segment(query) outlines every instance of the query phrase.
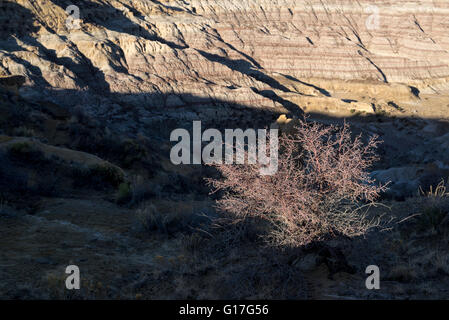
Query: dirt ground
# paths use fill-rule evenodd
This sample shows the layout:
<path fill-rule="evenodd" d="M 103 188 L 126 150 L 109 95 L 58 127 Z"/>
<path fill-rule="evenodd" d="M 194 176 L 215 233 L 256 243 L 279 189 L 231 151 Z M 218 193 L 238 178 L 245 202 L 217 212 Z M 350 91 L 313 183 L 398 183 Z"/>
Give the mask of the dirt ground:
<path fill-rule="evenodd" d="M 117 202 L 118 189 L 98 190 L 86 186 L 61 193 L 18 193 L 0 198 L 0 298 L 5 299 L 439 299 L 449 297 L 448 197 L 418 196 L 418 188 L 407 196 L 388 195 L 379 200 L 380 205 L 371 209 L 370 215 L 383 217 L 389 224 L 385 228 L 373 230 L 365 237 L 321 243 L 310 247 L 280 250 L 268 247 L 258 239 L 258 230 L 251 227 L 214 228 L 214 197 L 205 186 L 203 178 L 215 174 L 200 166 L 178 167 L 171 164 L 168 159 L 170 144 L 159 141 L 144 153 L 132 143 L 125 144 L 133 156 L 119 157 L 106 151 L 96 153 L 119 165 L 133 164 L 124 171 L 129 176 L 136 174 L 146 177 L 153 194 L 144 196 L 146 206 Z M 395 100 L 389 111 L 370 114 L 353 113 L 346 117 L 354 133 L 378 134 L 384 142 L 380 150 L 381 160 L 374 169 L 379 171 L 410 166 L 419 166 L 422 174 L 418 178 L 425 190 L 449 175 L 445 168 L 449 161 L 447 147 L 449 97 L 443 93 L 422 95 L 412 103 Z M 42 162 L 46 169 L 37 162 L 23 164 L 43 189 L 53 174 L 62 174 L 66 167 L 54 173 L 49 168 L 62 162 L 47 154 L 63 154 L 66 161 L 73 153 L 40 146 L 49 159 Z M 65 288 L 65 267 L 73 264 L 81 268 L 81 290 L 70 291 Z M 58 119 L 51 126 L 60 128 L 47 137 L 47 142 L 65 145 L 71 141 L 69 131 L 64 129 L 68 122 Z M 380 290 L 367 290 L 365 268 L 376 264 L 380 269 Z M 341 123 L 345 118 L 311 113 L 311 119 L 327 123 Z M 76 154 L 72 166 L 77 162 L 107 163 L 93 156 Z M 83 124 L 96 137 L 103 134 L 93 123 Z M 148 221 L 147 211 L 160 213 L 156 221 Z M 8 135 L 0 139 L 0 148 L 12 140 Z M 35 127 L 33 134 L 46 136 L 47 127 L 41 131 Z M 410 178 L 405 170 L 398 178 Z M 71 179 L 77 181 L 71 174 L 61 179 Z M 139 158 L 134 157 L 137 152 L 144 154 Z M 396 191 L 401 191 L 402 185 L 396 185 Z M 431 114 L 439 119 L 429 119 Z M 432 211 L 435 206 L 441 211 Z"/>

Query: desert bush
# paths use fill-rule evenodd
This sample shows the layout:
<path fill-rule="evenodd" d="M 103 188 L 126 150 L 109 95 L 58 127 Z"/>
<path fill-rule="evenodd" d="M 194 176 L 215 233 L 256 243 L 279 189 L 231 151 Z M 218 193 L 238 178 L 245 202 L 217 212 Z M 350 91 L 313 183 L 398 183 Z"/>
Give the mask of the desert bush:
<path fill-rule="evenodd" d="M 146 149 L 135 140 L 127 139 L 122 142 L 120 148 L 121 152 L 117 154 L 120 155 L 119 162 L 123 167 L 128 168 L 132 166 L 136 162 L 141 161 L 146 158 L 148 154 Z"/>
<path fill-rule="evenodd" d="M 21 126 L 13 129 L 12 134 L 12 135 L 17 136 L 30 137 L 34 137 L 36 134 L 34 130 L 25 126 Z"/>
<path fill-rule="evenodd" d="M 9 145 L 8 151 L 9 151 L 11 155 L 18 155 L 27 154 L 34 150 L 33 149 L 31 145 L 27 142 L 17 142 L 19 143 L 15 143 L 10 146 Z"/>
<path fill-rule="evenodd" d="M 122 204 L 130 201 L 131 197 L 131 191 L 129 183 L 125 182 L 119 185 L 117 193 L 116 200 L 118 204 Z"/>
<path fill-rule="evenodd" d="M 205 246 L 206 238 L 201 235 L 201 234 L 196 232 L 196 233 L 189 234 L 185 235 L 182 235 L 182 248 L 189 254 L 195 254 Z"/>
<path fill-rule="evenodd" d="M 73 180 L 73 187 L 76 188 L 85 188 L 83 187 L 93 188 L 97 190 L 103 190 L 113 188 L 118 188 L 120 184 L 124 183 L 124 176 L 122 172 L 116 167 L 108 163 L 103 163 L 90 166 L 73 166 L 70 170 L 69 175 Z"/>
<path fill-rule="evenodd" d="M 136 214 L 138 220 L 146 231 L 158 231 L 163 233 L 167 233 L 167 226 L 170 222 L 169 216 L 163 214 L 153 205 L 149 203 L 143 203 L 139 209 L 137 209 Z"/>
<path fill-rule="evenodd" d="M 153 196 L 150 185 L 142 176 L 138 175 L 133 175 L 129 182 L 124 182 L 120 184 L 117 193 L 116 199 L 118 204 L 124 204 L 128 203 L 131 205 L 136 205 L 142 202 L 151 196 Z"/>
<path fill-rule="evenodd" d="M 36 144 L 29 142 L 23 141 L 25 142 L 19 142 L 13 143 L 7 147 L 8 156 L 13 160 L 19 163 L 25 163 L 31 165 L 42 165 L 49 162 L 49 161 L 43 151 L 38 148 Z"/>
<path fill-rule="evenodd" d="M 180 203 L 172 203 L 168 205 L 159 205 L 156 207 L 153 203 L 146 201 L 141 203 L 136 212 L 137 221 L 139 225 L 138 228 L 147 233 L 152 233 L 154 232 L 167 235 L 173 235 L 177 233 L 183 233 L 187 234 L 199 231 L 199 229 L 203 230 L 206 224 L 210 222 L 210 219 L 202 212 L 200 210 L 190 206 L 184 206 Z"/>
<path fill-rule="evenodd" d="M 397 281 L 403 283 L 407 283 L 411 282 L 417 278 L 418 276 L 416 270 L 416 266 L 409 265 L 405 264 L 406 265 L 397 265 L 392 268 L 386 278 L 387 279 L 391 281 Z"/>
<path fill-rule="evenodd" d="M 68 127 L 71 138 L 70 148 L 94 154 L 102 158 L 118 165 L 123 168 L 131 168 L 133 165 L 145 163 L 150 157 L 145 142 L 140 139 L 132 139 L 124 138 L 116 134 L 111 133 L 108 129 L 101 126 L 89 126 L 85 124 L 77 122 L 73 120 Z"/>
<path fill-rule="evenodd" d="M 378 220 L 369 219 L 363 208 L 373 203 L 380 193 L 387 188 L 383 185 L 376 185 L 369 175 L 368 169 L 378 158 L 376 150 L 380 142 L 376 136 L 371 137 L 367 143 L 363 143 L 361 134 L 352 139 L 349 127 L 346 123 L 342 126 L 326 126 L 305 120 L 301 120 L 292 135 L 282 135 L 279 139 L 278 173 L 270 176 L 259 175 L 260 164 L 252 165 L 234 165 L 222 164 L 214 165 L 221 174 L 222 178 L 207 180 L 215 192 L 222 191 L 222 197 L 217 202 L 218 209 L 228 214 L 228 218 L 234 222 L 245 220 L 249 218 L 259 218 L 269 222 L 269 231 L 262 237 L 270 243 L 276 245 L 297 246 L 338 236 L 356 236 L 365 234 L 368 230 L 379 224 Z"/>
<path fill-rule="evenodd" d="M 449 191 L 446 183 L 443 178 L 438 184 L 435 188 L 431 184 L 428 191 L 424 191 L 422 187 L 419 188 L 420 194 L 422 196 L 426 197 L 432 201 L 437 201 L 449 197 Z"/>
<path fill-rule="evenodd" d="M 443 231 L 443 227 L 449 222 L 449 193 L 445 182 L 446 181 L 442 180 L 435 188 L 431 185 L 428 191 L 424 191 L 420 187 L 420 194 L 423 200 L 423 203 L 421 213 L 418 217 L 418 224 L 422 230 L 426 230 L 433 231 L 439 233 Z"/>
<path fill-rule="evenodd" d="M 96 175 L 100 177 L 106 182 L 115 187 L 120 185 L 124 180 L 124 176 L 122 172 L 117 168 L 111 165 L 107 164 L 96 164 L 98 165 L 93 165 L 90 169 L 91 174 Z"/>

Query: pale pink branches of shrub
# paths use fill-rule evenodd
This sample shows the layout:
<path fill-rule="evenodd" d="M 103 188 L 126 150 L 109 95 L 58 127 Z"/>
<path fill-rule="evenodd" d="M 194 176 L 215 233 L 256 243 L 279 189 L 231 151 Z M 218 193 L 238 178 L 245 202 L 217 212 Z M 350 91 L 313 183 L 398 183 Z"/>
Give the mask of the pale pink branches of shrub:
<path fill-rule="evenodd" d="M 208 182 L 214 190 L 223 192 L 222 198 L 216 202 L 220 210 L 229 214 L 232 221 L 239 221 L 248 217 L 260 218 L 269 221 L 271 226 L 266 239 L 273 244 L 280 245 L 297 246 L 339 235 L 351 237 L 365 234 L 371 228 L 379 224 L 377 220 L 368 219 L 366 213 L 362 208 L 374 203 L 375 199 L 386 189 L 386 185 L 376 185 L 369 175 L 368 169 L 378 159 L 376 150 L 380 142 L 377 136 L 372 137 L 364 145 L 361 134 L 352 139 L 349 127 L 346 123 L 342 126 L 326 126 L 322 124 L 301 120 L 292 135 L 281 135 L 279 139 L 279 160 L 277 173 L 270 176 L 260 175 L 260 165 L 236 165 L 220 164 L 214 165 L 223 176 L 219 179 L 209 179 Z"/>

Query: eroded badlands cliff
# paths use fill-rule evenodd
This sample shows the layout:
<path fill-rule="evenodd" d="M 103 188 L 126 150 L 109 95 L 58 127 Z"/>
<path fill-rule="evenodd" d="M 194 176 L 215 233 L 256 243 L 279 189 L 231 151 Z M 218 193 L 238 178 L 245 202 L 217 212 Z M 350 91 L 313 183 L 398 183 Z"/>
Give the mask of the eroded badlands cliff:
<path fill-rule="evenodd" d="M 449 2 L 445 0 L 173 0 L 0 0 L 0 298 L 25 299 L 76 298 L 179 299 L 412 298 L 447 298 L 449 268 L 448 235 L 449 199 L 442 179 L 449 178 Z M 304 251 L 271 251 L 259 243 L 257 231 L 247 227 L 215 230 L 214 196 L 203 180 L 217 173 L 205 166 L 174 166 L 169 159 L 171 144 L 168 133 L 181 126 L 191 128 L 192 120 L 203 120 L 204 127 L 231 128 L 280 126 L 283 131 L 305 112 L 312 120 L 326 123 L 350 122 L 352 132 L 367 137 L 376 133 L 383 142 L 379 149 L 380 160 L 370 174 L 380 182 L 391 182 L 379 205 L 369 212 L 374 217 L 392 217 L 397 224 L 342 245 L 334 243 Z M 84 282 L 78 294 L 65 290 L 65 268 L 70 262 L 81 267 Z M 365 290 L 365 267 L 374 263 L 382 268 L 382 290 Z M 418 196 L 419 187 L 441 196 Z"/>
<path fill-rule="evenodd" d="M 69 108 L 81 103 L 94 115 L 112 119 L 123 117 L 122 112 L 131 108 L 142 124 L 147 125 L 164 118 L 202 118 L 235 116 L 231 105 L 262 109 L 278 113 L 316 112 L 347 114 L 351 111 L 371 113 L 382 110 L 396 113 L 390 101 L 409 113 L 436 117 L 447 114 L 449 106 L 419 101 L 421 95 L 436 93 L 447 95 L 449 88 L 449 52 L 448 21 L 449 5 L 446 1 L 376 1 L 375 6 L 369 1 L 326 0 L 322 1 L 266 0 L 120 1 L 78 1 L 80 28 L 70 28 L 65 10 L 72 2 L 64 0 L 8 0 L 1 3 L 0 75 L 25 75 L 28 83 L 20 90 L 23 97 L 46 99 Z"/>

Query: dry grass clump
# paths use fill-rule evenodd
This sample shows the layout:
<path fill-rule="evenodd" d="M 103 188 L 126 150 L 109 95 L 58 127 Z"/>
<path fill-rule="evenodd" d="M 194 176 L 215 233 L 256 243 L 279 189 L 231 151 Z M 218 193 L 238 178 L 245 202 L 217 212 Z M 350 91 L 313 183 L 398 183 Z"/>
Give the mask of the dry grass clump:
<path fill-rule="evenodd" d="M 424 202 L 423 208 L 421 213 L 418 218 L 418 223 L 422 229 L 429 230 L 434 232 L 441 233 L 449 221 L 449 193 L 447 189 L 447 186 L 444 180 L 442 180 L 435 188 L 431 185 L 428 191 L 424 191 L 420 187 L 420 193 L 423 198 Z"/>
<path fill-rule="evenodd" d="M 386 279 L 391 281 L 391 280 L 400 282 L 405 283 L 411 282 L 417 279 L 418 277 L 416 270 L 416 266 L 404 265 L 396 265 L 391 269 L 386 278 Z"/>
<path fill-rule="evenodd" d="M 443 178 L 435 188 L 431 185 L 428 191 L 424 191 L 420 186 L 420 193 L 421 195 L 433 200 L 438 200 L 440 199 L 449 197 L 449 193 L 448 188 L 446 183 Z"/>
<path fill-rule="evenodd" d="M 232 221 L 240 221 L 249 218 L 263 219 L 270 223 L 270 230 L 264 239 L 275 245 L 298 246 L 340 235 L 351 237 L 365 234 L 370 228 L 378 225 L 378 221 L 370 220 L 363 209 L 374 202 L 381 192 L 387 188 L 383 185 L 376 185 L 369 175 L 368 168 L 378 159 L 376 149 L 380 143 L 376 136 L 371 137 L 365 145 L 360 134 L 353 139 L 348 125 L 339 126 L 326 126 L 304 120 L 297 125 L 295 134 L 283 135 L 279 138 L 279 156 L 277 173 L 270 176 L 263 176 L 259 174 L 260 165 L 236 165 L 220 164 L 216 166 L 223 178 L 207 180 L 214 190 L 222 192 L 222 197 L 217 203 L 219 209 L 229 214 Z"/>
<path fill-rule="evenodd" d="M 192 204 L 177 202 L 168 204 L 160 202 L 156 204 L 149 201 L 142 201 L 136 211 L 136 216 L 138 224 L 145 233 L 152 234 L 156 233 L 168 235 L 170 236 L 179 233 L 184 233 L 189 234 L 198 231 L 198 229 L 202 229 L 209 220 L 201 210 Z"/>
<path fill-rule="evenodd" d="M 167 225 L 169 222 L 168 216 L 161 213 L 153 204 L 149 203 L 144 203 L 136 210 L 136 216 L 138 220 L 146 231 L 150 231 L 157 230 L 166 234 L 167 230 Z"/>

